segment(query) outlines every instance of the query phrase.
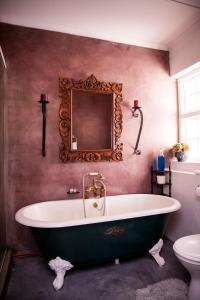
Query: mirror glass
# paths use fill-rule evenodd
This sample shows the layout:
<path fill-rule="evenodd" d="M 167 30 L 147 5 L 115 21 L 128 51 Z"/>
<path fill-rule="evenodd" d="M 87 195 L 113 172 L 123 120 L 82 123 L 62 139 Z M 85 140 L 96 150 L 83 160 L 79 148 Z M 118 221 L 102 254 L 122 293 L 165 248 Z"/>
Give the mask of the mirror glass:
<path fill-rule="evenodd" d="M 113 120 L 112 116 L 113 112 L 113 94 L 109 93 L 100 93 L 77 90 L 72 90 L 72 121 L 71 150 L 106 149 L 112 149 L 112 126 Z"/>

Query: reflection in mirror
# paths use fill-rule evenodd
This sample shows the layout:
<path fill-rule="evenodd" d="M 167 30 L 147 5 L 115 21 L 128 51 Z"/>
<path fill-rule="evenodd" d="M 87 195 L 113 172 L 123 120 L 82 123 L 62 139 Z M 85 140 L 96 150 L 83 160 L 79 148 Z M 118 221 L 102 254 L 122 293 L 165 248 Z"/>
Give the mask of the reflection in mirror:
<path fill-rule="evenodd" d="M 71 144 L 72 146 L 72 150 L 87 149 L 112 149 L 112 119 L 113 95 L 111 94 L 105 93 L 85 92 L 77 90 L 73 90 L 72 93 L 72 140 Z"/>

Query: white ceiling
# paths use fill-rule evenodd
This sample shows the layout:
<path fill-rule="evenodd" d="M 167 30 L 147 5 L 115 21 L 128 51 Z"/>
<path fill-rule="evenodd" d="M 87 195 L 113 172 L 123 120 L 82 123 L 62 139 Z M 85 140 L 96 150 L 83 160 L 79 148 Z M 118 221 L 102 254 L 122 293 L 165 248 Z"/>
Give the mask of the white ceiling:
<path fill-rule="evenodd" d="M 28 27 L 45 29 L 101 39 L 135 45 L 159 49 L 168 50 L 174 39 L 186 30 L 200 18 L 200 9 L 191 7 L 167 0 L 0 0 L 0 21 L 6 23 L 20 25 Z M 180 0 L 178 1 L 186 2 L 200 6 L 200 0 Z"/>

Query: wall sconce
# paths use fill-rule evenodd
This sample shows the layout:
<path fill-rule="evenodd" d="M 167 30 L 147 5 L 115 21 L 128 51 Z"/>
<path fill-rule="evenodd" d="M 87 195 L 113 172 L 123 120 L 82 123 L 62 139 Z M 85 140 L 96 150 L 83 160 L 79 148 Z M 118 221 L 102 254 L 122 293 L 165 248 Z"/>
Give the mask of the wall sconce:
<path fill-rule="evenodd" d="M 141 154 L 141 150 L 138 149 L 140 138 L 143 126 L 143 115 L 140 105 L 139 107 L 139 102 L 138 100 L 134 100 L 134 106 L 131 108 L 132 114 L 134 118 L 138 118 L 140 114 L 140 125 L 138 134 L 136 142 L 134 149 L 134 154 L 139 155 Z M 139 114 L 137 112 L 138 110 Z"/>
<path fill-rule="evenodd" d="M 37 102 L 41 103 L 42 107 L 43 120 L 42 133 L 42 156 L 46 156 L 46 104 L 50 102 L 48 101 L 47 100 L 47 96 L 45 94 L 41 94 L 40 100 Z"/>

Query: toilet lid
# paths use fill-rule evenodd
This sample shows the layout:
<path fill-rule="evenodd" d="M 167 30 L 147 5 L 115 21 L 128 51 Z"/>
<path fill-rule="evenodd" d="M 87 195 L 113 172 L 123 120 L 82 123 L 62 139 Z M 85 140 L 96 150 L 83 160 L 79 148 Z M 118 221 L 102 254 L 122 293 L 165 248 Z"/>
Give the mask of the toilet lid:
<path fill-rule="evenodd" d="M 176 252 L 186 258 L 192 259 L 198 261 L 200 261 L 200 234 L 195 234 L 197 235 L 192 235 L 180 238 L 175 242 L 173 247 L 175 251 Z"/>

